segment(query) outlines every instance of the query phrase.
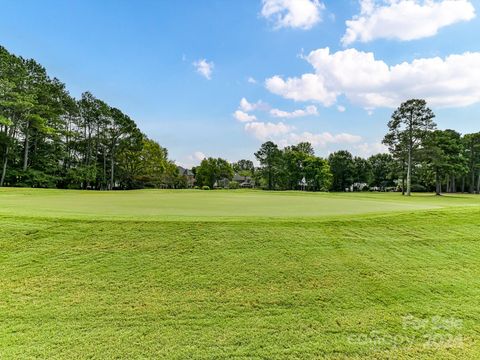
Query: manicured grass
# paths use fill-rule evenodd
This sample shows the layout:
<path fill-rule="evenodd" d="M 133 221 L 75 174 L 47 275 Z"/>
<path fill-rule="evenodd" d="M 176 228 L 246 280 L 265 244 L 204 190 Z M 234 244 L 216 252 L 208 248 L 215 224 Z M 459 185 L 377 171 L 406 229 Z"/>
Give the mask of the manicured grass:
<path fill-rule="evenodd" d="M 436 197 L 430 194 L 418 194 L 409 199 L 397 193 L 321 193 L 246 191 L 240 190 L 228 191 L 174 190 L 157 190 L 110 192 L 41 190 L 27 189 L 0 189 L 0 214 L 52 217 L 66 217 L 100 219 L 185 220 L 190 221 L 195 219 L 206 220 L 248 219 L 255 220 L 262 218 L 315 218 L 329 216 L 348 215 L 429 209 L 436 209 L 455 206 L 480 206 L 480 197 L 468 195 L 451 195 Z"/>
<path fill-rule="evenodd" d="M 194 359 L 318 359 L 473 359 L 480 358 L 480 198 L 473 196 L 436 197 L 424 195 L 406 199 L 397 194 L 319 194 L 211 191 L 149 191 L 104 193 L 40 190 L 1 189 L 0 197 L 0 359 L 43 358 L 97 358 L 116 359 L 139 358 Z"/>

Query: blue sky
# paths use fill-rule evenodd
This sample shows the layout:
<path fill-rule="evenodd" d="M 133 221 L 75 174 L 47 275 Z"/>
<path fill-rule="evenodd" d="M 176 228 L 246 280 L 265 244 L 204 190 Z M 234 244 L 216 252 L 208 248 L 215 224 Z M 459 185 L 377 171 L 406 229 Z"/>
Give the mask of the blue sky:
<path fill-rule="evenodd" d="M 476 15 L 479 1 L 348 0 L 344 1 L 294 0 L 117 1 L 1 0 L 2 18 L 0 25 L 1 44 L 15 54 L 35 59 L 45 66 L 51 75 L 60 78 L 75 97 L 88 90 L 101 99 L 129 114 L 146 134 L 168 148 L 172 159 L 189 166 L 197 163 L 202 156 L 220 156 L 232 161 L 252 157 L 262 142 L 271 139 L 283 145 L 305 140 L 313 141 L 318 155 L 326 156 L 331 150 L 346 149 L 363 156 L 383 150 L 380 144 L 393 108 L 409 97 L 426 97 L 437 116 L 439 128 L 454 128 L 462 132 L 479 131 L 480 105 L 480 21 Z M 195 67 L 203 61 L 203 74 Z"/>

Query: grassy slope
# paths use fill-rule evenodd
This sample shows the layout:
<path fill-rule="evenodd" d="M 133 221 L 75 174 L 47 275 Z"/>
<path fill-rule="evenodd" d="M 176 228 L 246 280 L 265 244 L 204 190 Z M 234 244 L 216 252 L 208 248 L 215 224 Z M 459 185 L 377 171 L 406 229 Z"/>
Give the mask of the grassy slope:
<path fill-rule="evenodd" d="M 428 209 L 456 206 L 480 206 L 480 197 L 464 195 L 437 197 L 430 195 L 416 195 L 413 200 L 401 196 L 397 193 L 353 193 L 348 194 L 336 193 L 331 194 L 319 193 L 284 192 L 273 193 L 260 191 L 195 191 L 191 190 L 103 192 L 18 189 L 0 189 L 0 214 L 30 216 L 75 217 L 97 219 L 102 218 L 156 220 L 208 220 L 221 218 L 258 220 L 260 218 L 296 218 L 347 215 Z"/>
<path fill-rule="evenodd" d="M 480 213 L 479 199 L 473 197 L 445 198 L 419 197 L 407 200 L 390 195 L 321 195 L 211 192 L 194 193 L 148 192 L 108 194 L 8 190 L 0 194 L 0 274 L 0 358 L 131 358 L 135 357 L 174 358 L 356 358 L 479 358 L 480 306 L 480 269 L 479 265 Z M 462 337 L 462 346 L 430 348 L 424 346 L 427 329 L 402 328 L 402 317 L 409 314 L 426 320 L 435 316 L 461 318 L 463 327 L 446 333 Z M 337 215 L 339 210 L 367 202 L 364 211 L 389 211 L 391 204 L 406 204 L 410 212 L 347 216 L 301 221 L 297 217 L 301 203 L 324 205 L 326 201 L 324 215 Z M 414 338 L 410 344 L 360 344 L 349 341 L 352 335 L 372 332 Z M 297 210 L 276 209 L 270 221 L 253 221 L 247 210 L 258 211 L 264 201 L 273 209 L 280 203 L 292 203 Z M 168 221 L 154 221 L 153 214 L 168 214 L 168 207 L 153 204 L 167 194 L 173 204 L 191 199 L 183 208 L 187 217 L 180 217 L 179 206 L 173 209 Z M 242 213 L 231 222 L 214 216 L 229 210 L 230 201 L 243 204 Z M 105 219 L 95 220 L 80 215 L 87 202 L 93 202 L 92 210 Z M 113 215 L 110 206 L 101 200 L 105 196 L 118 203 Z M 129 216 L 128 210 L 119 204 L 129 204 L 132 219 L 111 219 L 116 216 Z M 70 210 L 64 210 L 65 197 L 71 197 Z M 44 207 L 43 218 L 32 205 Z M 194 211 L 203 202 L 206 212 Z M 150 210 L 141 213 L 142 200 Z M 436 208 L 432 210 L 412 211 L 416 208 Z"/>

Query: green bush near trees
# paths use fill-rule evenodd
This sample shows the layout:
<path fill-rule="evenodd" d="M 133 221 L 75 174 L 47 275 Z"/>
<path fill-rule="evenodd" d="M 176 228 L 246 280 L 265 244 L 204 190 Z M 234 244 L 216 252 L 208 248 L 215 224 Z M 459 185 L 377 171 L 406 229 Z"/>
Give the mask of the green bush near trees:
<path fill-rule="evenodd" d="M 240 187 L 239 183 L 235 181 L 230 181 L 228 185 L 228 188 L 231 189 L 239 189 Z"/>

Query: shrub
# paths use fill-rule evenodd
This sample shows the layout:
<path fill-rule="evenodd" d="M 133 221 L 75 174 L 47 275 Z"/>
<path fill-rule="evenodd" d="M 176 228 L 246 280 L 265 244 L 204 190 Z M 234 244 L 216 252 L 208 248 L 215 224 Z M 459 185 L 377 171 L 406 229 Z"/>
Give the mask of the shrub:
<path fill-rule="evenodd" d="M 10 175 L 16 184 L 14 186 L 21 187 L 46 188 L 55 188 L 59 178 L 52 175 L 47 174 L 42 171 L 31 169 L 26 170 L 28 171 L 13 171 Z"/>
<path fill-rule="evenodd" d="M 240 187 L 238 182 L 232 181 L 230 181 L 228 185 L 228 188 L 231 189 L 239 189 L 239 187 Z"/>
<path fill-rule="evenodd" d="M 199 190 L 200 189 L 199 186 L 194 186 L 195 191 L 196 190 Z"/>
<path fill-rule="evenodd" d="M 210 187 L 208 186 L 202 186 L 202 190 L 210 190 Z"/>
<path fill-rule="evenodd" d="M 414 192 L 426 192 L 426 190 L 427 190 L 425 186 L 418 184 L 412 184 L 411 187 L 411 191 Z"/>

